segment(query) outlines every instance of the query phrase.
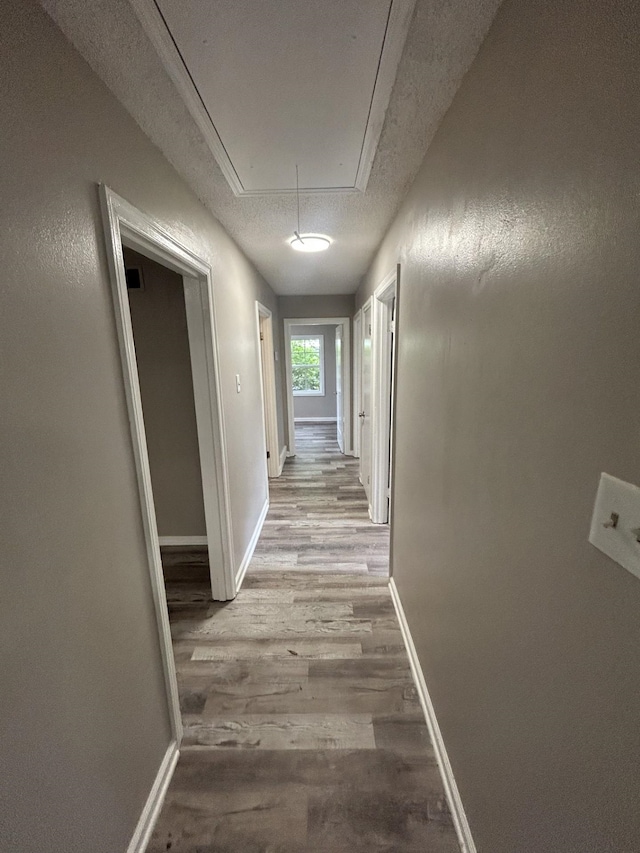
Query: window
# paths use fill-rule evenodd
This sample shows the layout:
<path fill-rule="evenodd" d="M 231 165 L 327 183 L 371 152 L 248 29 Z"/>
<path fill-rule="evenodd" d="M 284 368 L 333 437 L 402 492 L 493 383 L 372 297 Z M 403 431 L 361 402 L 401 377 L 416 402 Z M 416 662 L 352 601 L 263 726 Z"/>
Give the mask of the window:
<path fill-rule="evenodd" d="M 324 335 L 294 335 L 291 339 L 291 353 L 293 394 L 298 396 L 307 395 L 313 395 L 324 396 Z"/>

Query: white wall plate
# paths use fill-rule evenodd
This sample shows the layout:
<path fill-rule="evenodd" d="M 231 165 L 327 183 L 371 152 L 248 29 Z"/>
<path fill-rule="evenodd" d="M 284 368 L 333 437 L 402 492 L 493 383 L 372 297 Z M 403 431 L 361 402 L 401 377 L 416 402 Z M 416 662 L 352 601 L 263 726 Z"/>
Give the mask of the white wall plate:
<path fill-rule="evenodd" d="M 596 499 L 589 537 L 589 542 L 640 579 L 640 503 L 640 488 L 602 472 Z"/>

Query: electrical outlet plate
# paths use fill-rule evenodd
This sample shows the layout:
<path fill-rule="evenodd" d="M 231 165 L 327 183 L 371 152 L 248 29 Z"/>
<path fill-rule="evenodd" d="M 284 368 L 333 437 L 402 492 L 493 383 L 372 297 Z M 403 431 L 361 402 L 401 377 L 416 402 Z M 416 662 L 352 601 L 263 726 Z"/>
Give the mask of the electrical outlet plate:
<path fill-rule="evenodd" d="M 602 472 L 596 499 L 589 537 L 589 542 L 630 572 L 640 579 L 640 544 L 637 540 L 640 535 L 640 488 Z M 611 518 L 615 519 L 615 527 L 611 523 Z"/>

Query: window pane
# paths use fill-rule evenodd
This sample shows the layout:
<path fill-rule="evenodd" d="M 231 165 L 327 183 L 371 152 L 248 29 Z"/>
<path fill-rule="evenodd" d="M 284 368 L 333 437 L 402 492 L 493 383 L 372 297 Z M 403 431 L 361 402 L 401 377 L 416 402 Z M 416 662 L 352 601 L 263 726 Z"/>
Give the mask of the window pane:
<path fill-rule="evenodd" d="M 320 365 L 320 337 L 313 339 L 291 339 L 292 362 L 293 365 Z"/>
<path fill-rule="evenodd" d="M 292 391 L 296 394 L 324 394 L 323 335 L 312 336 L 300 335 L 291 337 Z"/>
<path fill-rule="evenodd" d="M 320 391 L 320 370 L 319 366 L 312 367 L 306 366 L 294 365 L 292 368 L 293 391 Z"/>

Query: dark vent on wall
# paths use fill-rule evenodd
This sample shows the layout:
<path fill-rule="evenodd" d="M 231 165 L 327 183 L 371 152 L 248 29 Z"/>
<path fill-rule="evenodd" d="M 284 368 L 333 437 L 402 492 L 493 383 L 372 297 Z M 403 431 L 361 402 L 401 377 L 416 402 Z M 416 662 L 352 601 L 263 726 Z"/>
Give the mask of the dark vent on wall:
<path fill-rule="evenodd" d="M 138 290 L 144 290 L 144 285 L 141 267 L 129 267 L 125 269 L 127 289 Z"/>

